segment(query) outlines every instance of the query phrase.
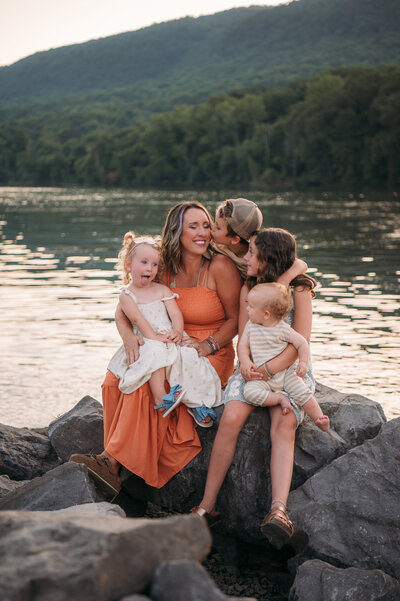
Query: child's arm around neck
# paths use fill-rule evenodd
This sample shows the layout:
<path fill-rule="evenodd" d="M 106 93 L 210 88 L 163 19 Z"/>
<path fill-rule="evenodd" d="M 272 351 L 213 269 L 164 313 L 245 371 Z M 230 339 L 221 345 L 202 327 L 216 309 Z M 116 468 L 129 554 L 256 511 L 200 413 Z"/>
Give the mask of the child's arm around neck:
<path fill-rule="evenodd" d="M 293 280 L 298 276 L 307 272 L 308 267 L 307 263 L 300 259 L 296 258 L 293 263 L 291 267 L 285 272 L 278 277 L 277 282 L 278 282 L 288 287 Z"/>

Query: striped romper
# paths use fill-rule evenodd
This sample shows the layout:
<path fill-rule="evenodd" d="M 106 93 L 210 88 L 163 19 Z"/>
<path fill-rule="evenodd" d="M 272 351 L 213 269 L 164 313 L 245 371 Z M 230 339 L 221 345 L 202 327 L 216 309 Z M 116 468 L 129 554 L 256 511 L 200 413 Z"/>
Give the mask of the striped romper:
<path fill-rule="evenodd" d="M 264 404 L 270 391 L 277 392 L 286 392 L 297 405 L 301 407 L 313 397 L 312 393 L 301 378 L 297 376 L 295 372 L 297 364 L 297 361 L 285 369 L 278 372 L 271 378 L 267 381 L 260 380 L 248 381 L 244 387 L 244 396 L 247 401 L 254 405 L 260 406 Z M 286 322 L 282 320 L 278 324 L 268 327 L 248 321 L 248 331 L 249 343 L 252 360 L 257 367 L 278 355 L 285 349 L 288 343 L 291 328 Z"/>

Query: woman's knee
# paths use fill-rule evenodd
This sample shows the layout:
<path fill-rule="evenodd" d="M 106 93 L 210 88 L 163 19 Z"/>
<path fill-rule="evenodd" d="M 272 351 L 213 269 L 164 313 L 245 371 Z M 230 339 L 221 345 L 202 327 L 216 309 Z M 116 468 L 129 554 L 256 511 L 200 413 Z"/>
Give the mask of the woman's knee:
<path fill-rule="evenodd" d="M 230 433 L 232 437 L 238 435 L 251 412 L 255 409 L 251 406 L 239 401 L 231 401 L 225 405 L 224 411 L 219 424 L 218 430 L 225 433 Z"/>
<path fill-rule="evenodd" d="M 291 413 L 287 415 L 283 415 L 279 407 L 279 413 L 278 411 L 271 415 L 271 425 L 270 436 L 272 441 L 277 438 L 286 440 L 294 443 L 297 425 L 297 421 L 295 415 Z"/>

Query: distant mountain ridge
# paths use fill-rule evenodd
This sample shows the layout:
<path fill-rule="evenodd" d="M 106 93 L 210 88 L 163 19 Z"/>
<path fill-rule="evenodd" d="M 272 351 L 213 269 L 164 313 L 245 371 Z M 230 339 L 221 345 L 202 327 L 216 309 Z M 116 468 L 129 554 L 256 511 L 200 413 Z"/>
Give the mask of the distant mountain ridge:
<path fill-rule="evenodd" d="M 381 63 L 400 64 L 400 0 L 299 0 L 290 4 L 273 7 L 257 6 L 235 9 L 197 18 L 185 18 L 155 25 L 139 30 L 35 54 L 0 70 L 0 107 L 7 107 L 54 101 L 66 101 L 78 96 L 118 93 L 126 93 L 134 104 L 136 98 L 157 99 L 157 106 L 162 107 L 162 96 L 173 92 L 175 101 L 194 104 L 206 99 L 211 94 L 245 87 L 282 85 L 301 77 L 309 77 L 332 66 L 343 65 L 372 66 Z"/>

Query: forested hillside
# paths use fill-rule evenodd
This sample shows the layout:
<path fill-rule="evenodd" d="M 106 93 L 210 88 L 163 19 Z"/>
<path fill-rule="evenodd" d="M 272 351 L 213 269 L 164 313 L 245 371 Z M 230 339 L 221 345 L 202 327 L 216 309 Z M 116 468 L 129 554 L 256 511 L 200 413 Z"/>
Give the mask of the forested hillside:
<path fill-rule="evenodd" d="M 0 106 L 14 106 L 95 94 L 98 101 L 110 102 L 109 93 L 118 91 L 119 103 L 140 107 L 149 102 L 151 111 L 164 111 L 179 103 L 200 103 L 212 94 L 245 87 L 282 85 L 303 77 L 309 77 L 332 66 L 371 66 L 381 63 L 400 63 L 399 25 L 400 21 L 400 0 L 299 0 L 282 6 L 241 8 L 198 18 L 186 18 L 159 24 L 139 30 L 35 54 L 12 65 L 0 69 Z"/>
<path fill-rule="evenodd" d="M 68 123 L 52 123 L 51 129 L 45 131 L 9 124 L 0 130 L 0 185 L 51 185 L 75 183 L 93 186 L 118 185 L 133 187 L 185 187 L 194 186 L 295 184 L 320 185 L 352 184 L 395 185 L 400 184 L 400 66 L 381 66 L 374 68 L 336 68 L 308 80 L 302 80 L 280 88 L 264 88 L 214 96 L 204 103 L 193 107 L 186 105 L 176 107 L 172 112 L 155 116 L 149 121 L 141 121 L 129 128 L 88 133 Z"/>
<path fill-rule="evenodd" d="M 400 180 L 400 66 L 400 0 L 300 0 L 281 6 L 240 8 L 200 18 L 185 18 L 102 39 L 39 53 L 0 70 L 0 185 L 49 185 L 66 184 L 144 186 L 187 186 L 289 183 L 315 184 L 365 182 L 376 184 L 398 184 Z"/>

